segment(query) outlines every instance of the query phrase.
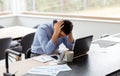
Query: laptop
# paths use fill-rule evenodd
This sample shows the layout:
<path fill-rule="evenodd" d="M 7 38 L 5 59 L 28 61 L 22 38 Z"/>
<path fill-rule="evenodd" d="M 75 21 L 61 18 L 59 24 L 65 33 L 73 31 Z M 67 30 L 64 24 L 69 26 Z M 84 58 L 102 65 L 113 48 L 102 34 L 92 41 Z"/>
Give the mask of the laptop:
<path fill-rule="evenodd" d="M 89 35 L 91 36 L 87 36 L 82 38 L 76 39 L 73 51 L 74 51 L 74 56 L 73 57 L 74 59 L 84 55 L 86 55 L 89 50 L 93 37 L 93 35 Z"/>

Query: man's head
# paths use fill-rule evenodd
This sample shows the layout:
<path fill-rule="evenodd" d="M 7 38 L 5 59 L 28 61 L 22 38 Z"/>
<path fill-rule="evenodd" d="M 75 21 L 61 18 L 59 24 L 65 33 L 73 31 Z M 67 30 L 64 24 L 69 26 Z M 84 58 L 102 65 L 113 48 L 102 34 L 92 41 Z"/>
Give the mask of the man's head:
<path fill-rule="evenodd" d="M 71 21 L 67 20 L 63 20 L 64 23 L 62 24 L 65 25 L 61 28 L 61 32 L 62 31 L 67 35 L 71 33 L 73 28 L 73 25 Z"/>
<path fill-rule="evenodd" d="M 61 29 L 61 31 L 59 35 L 59 37 L 64 37 L 68 35 L 72 32 L 73 26 L 72 22 L 68 20 L 62 20 L 63 24 L 62 22 Z M 58 23 L 59 24 L 60 22 L 59 20 L 57 23 L 57 20 L 55 20 L 54 19 L 53 24 Z"/>
<path fill-rule="evenodd" d="M 73 26 L 72 22 L 68 20 L 63 20 L 63 22 L 64 22 L 62 26 L 63 26 L 61 29 L 61 31 L 59 37 L 64 37 L 68 35 L 72 32 Z"/>

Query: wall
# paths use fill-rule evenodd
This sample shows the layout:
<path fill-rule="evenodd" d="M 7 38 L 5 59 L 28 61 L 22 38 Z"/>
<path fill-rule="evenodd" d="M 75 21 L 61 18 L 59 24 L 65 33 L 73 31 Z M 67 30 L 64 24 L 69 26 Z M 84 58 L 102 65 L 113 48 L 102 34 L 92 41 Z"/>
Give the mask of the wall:
<path fill-rule="evenodd" d="M 94 35 L 94 39 L 100 38 L 101 35 L 106 34 L 111 34 L 109 35 L 113 34 L 118 33 L 120 32 L 120 23 L 111 22 L 99 21 L 84 20 L 80 19 L 77 20 L 68 18 L 62 18 L 48 17 L 50 18 L 46 17 L 41 17 L 35 16 L 37 17 L 33 16 L 35 17 L 31 16 L 19 16 L 18 19 L 18 23 L 19 21 L 18 25 L 24 25 L 22 26 L 32 27 L 38 24 L 40 24 L 46 22 L 52 21 L 54 19 L 68 19 L 72 21 L 74 25 L 73 32 L 75 38 L 84 37 L 82 36 L 92 35 L 90 34 Z"/>
<path fill-rule="evenodd" d="M 21 15 L 23 16 L 12 16 L 0 17 L 0 25 L 4 25 L 2 26 L 7 27 L 18 25 L 28 27 L 32 27 L 38 24 L 44 23 L 45 22 L 49 22 L 53 20 L 54 19 L 68 19 L 72 21 L 74 26 L 73 31 L 74 37 L 77 38 L 89 35 L 92 35 L 90 34 L 94 35 L 94 39 L 100 38 L 100 36 L 104 34 L 108 34 L 112 35 L 110 34 L 120 33 L 120 23 L 108 22 L 100 21 L 96 21 L 84 20 L 80 19 L 76 20 L 76 19 L 65 18 L 61 18 L 49 17 L 50 18 L 46 17 L 40 17 L 36 16 L 38 17 L 33 16 L 35 17 L 31 16 L 25 16 Z"/>
<path fill-rule="evenodd" d="M 12 26 L 17 25 L 17 21 L 18 21 L 16 16 L 10 15 L 8 16 L 0 16 L 0 25 L 5 26 L 3 27 L 8 27 Z"/>

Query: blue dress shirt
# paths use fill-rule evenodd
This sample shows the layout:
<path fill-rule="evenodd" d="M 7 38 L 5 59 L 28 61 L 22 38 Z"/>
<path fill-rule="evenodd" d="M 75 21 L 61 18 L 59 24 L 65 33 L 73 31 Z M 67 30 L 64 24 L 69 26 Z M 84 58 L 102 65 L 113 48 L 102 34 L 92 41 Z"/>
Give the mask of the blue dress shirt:
<path fill-rule="evenodd" d="M 54 32 L 53 27 L 53 23 L 49 23 L 45 24 L 38 25 L 40 26 L 38 27 L 34 37 L 33 43 L 31 47 L 31 51 L 32 53 L 43 54 L 52 54 L 54 51 L 59 49 L 59 45 L 62 43 L 67 47 L 65 48 L 69 48 L 67 49 L 72 50 L 73 44 L 74 43 L 70 43 L 68 40 L 68 36 L 61 38 L 59 38 L 56 45 L 54 43 L 51 38 Z"/>

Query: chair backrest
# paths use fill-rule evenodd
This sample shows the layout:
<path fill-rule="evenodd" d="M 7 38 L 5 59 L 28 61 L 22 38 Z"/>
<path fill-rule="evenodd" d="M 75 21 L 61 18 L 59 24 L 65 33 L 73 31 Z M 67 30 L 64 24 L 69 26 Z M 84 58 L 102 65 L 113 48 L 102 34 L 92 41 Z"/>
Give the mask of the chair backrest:
<path fill-rule="evenodd" d="M 31 57 L 31 48 L 30 48 L 26 51 L 25 55 L 25 59 L 27 59 Z"/>
<path fill-rule="evenodd" d="M 1 38 L 0 41 L 0 60 L 3 59 L 4 59 L 5 55 L 6 54 L 4 54 L 6 49 L 10 48 L 10 44 L 12 40 L 12 38 L 8 37 L 10 38 Z"/>
<path fill-rule="evenodd" d="M 0 29 L 5 27 L 1 25 L 0 24 Z"/>
<path fill-rule="evenodd" d="M 26 35 L 22 38 L 21 43 L 22 49 L 22 53 L 24 53 L 25 54 L 28 49 L 31 48 L 31 45 L 33 41 L 35 33 L 31 33 Z"/>
<path fill-rule="evenodd" d="M 38 28 L 40 24 L 37 25 L 32 28 L 37 29 Z"/>

